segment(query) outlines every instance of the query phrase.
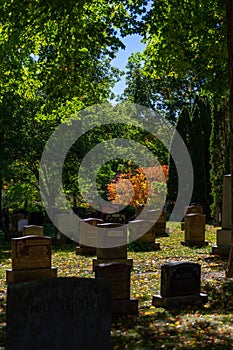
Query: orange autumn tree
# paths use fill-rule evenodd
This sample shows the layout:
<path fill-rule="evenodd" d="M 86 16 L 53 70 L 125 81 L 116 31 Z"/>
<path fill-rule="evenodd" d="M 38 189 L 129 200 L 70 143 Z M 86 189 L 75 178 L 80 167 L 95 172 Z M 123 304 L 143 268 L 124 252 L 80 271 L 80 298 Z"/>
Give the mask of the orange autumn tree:
<path fill-rule="evenodd" d="M 113 204 L 117 204 L 130 205 L 136 207 L 140 205 L 146 205 L 154 207 L 164 203 L 164 197 L 166 190 L 166 183 L 168 179 L 168 165 L 159 166 L 140 168 L 140 167 L 133 171 L 132 170 L 122 174 L 117 175 L 108 185 L 108 198 Z"/>

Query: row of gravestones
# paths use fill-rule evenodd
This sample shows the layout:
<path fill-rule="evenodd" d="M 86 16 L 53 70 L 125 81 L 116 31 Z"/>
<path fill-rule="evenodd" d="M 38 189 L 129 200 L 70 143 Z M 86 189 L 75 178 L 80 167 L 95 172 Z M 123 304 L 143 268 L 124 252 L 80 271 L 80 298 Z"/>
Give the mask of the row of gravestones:
<path fill-rule="evenodd" d="M 110 349 L 110 338 L 111 318 L 125 314 L 138 315 L 138 300 L 130 298 L 130 279 L 131 265 L 112 261 L 107 263 L 95 265 L 95 278 L 57 278 L 57 269 L 51 266 L 51 237 L 26 236 L 12 239 L 12 269 L 5 271 L 8 285 L 7 298 L 7 349 L 16 350 L 62 349 Z M 200 293 L 200 284 L 201 270 L 199 264 L 188 262 L 172 262 L 161 266 L 161 294 L 153 296 L 152 305 L 160 307 L 177 307 L 181 305 L 200 304 L 206 302 L 208 298 L 206 294 Z"/>
<path fill-rule="evenodd" d="M 134 241 L 136 237 L 140 243 L 141 242 L 145 244 L 149 250 L 159 250 L 160 246 L 159 243 L 155 242 L 155 237 L 167 235 L 166 222 L 166 212 L 163 211 L 154 225 L 153 222 L 157 211 L 151 210 L 146 212 L 146 219 L 135 220 L 128 222 L 127 226 L 130 234 L 129 241 Z M 109 221 L 108 223 L 104 223 L 102 219 L 91 218 L 80 220 L 79 235 L 80 241 L 86 243 L 78 246 L 76 250 L 76 254 L 96 254 L 96 250 L 98 233 L 98 228 L 101 229 L 105 227 L 111 228 L 124 223 L 118 218 L 123 214 L 111 214 L 106 217 Z M 193 205 L 185 208 L 184 222 L 182 222 L 181 227 L 184 231 L 184 240 L 181 244 L 192 246 L 199 246 L 209 244 L 205 240 L 205 215 L 203 215 L 203 207 L 197 205 Z M 223 196 L 223 206 L 222 229 L 217 231 L 217 246 L 212 249 L 212 254 L 227 255 L 228 256 L 231 244 L 231 207 L 229 195 L 229 188 L 231 179 L 229 175 L 224 177 Z M 22 227 L 22 235 L 36 235 L 43 236 L 43 226 L 29 225 Z M 145 231 L 145 234 L 140 237 L 140 232 Z M 115 223 L 110 223 L 111 220 L 108 216 L 112 218 Z M 64 216 L 60 214 L 60 219 L 62 220 Z"/>

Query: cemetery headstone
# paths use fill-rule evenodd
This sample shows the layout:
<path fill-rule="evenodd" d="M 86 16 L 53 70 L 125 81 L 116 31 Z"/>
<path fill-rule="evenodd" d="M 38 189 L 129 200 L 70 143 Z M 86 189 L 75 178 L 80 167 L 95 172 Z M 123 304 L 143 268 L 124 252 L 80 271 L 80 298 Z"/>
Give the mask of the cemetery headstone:
<path fill-rule="evenodd" d="M 89 350 L 93 349 L 100 350 L 111 350 L 110 340 L 111 318 L 111 285 L 109 281 L 101 279 L 75 278 L 58 278 L 56 279 L 47 279 L 28 282 L 8 286 L 7 295 L 7 350 L 49 350 L 53 349 L 60 350 L 68 349 L 73 350 L 81 349 Z"/>
<path fill-rule="evenodd" d="M 168 236 L 168 230 L 166 227 L 166 211 L 164 210 L 163 209 L 161 213 L 158 218 L 158 210 L 150 209 L 145 212 L 145 217 L 144 219 L 156 221 L 154 225 L 155 233 L 156 237 L 161 236 Z"/>
<path fill-rule="evenodd" d="M 70 244 L 73 240 L 75 236 L 76 238 L 77 233 L 74 229 L 75 225 L 72 223 L 75 222 L 75 218 L 74 215 L 64 214 L 59 213 L 55 215 L 55 220 L 59 228 L 60 225 L 66 228 L 66 232 L 69 234 L 67 236 L 62 233 L 58 228 L 56 229 L 55 238 L 55 245 Z"/>
<path fill-rule="evenodd" d="M 51 268 L 51 237 L 26 236 L 21 238 L 12 238 L 11 242 L 12 244 L 12 269 L 6 269 L 6 280 L 7 284 L 23 282 L 46 277 L 51 278 L 57 277 L 57 268 Z"/>
<path fill-rule="evenodd" d="M 114 262 L 110 262 L 112 263 L 107 263 L 96 265 L 95 270 L 95 278 L 103 278 L 111 281 L 112 285 L 112 316 L 131 315 L 138 315 L 138 299 L 130 299 L 130 275 L 131 269 L 130 265 L 122 263 Z"/>
<path fill-rule="evenodd" d="M 203 207 L 199 205 L 189 205 L 191 206 L 186 206 L 184 212 L 185 212 L 185 216 L 189 214 L 190 214 L 196 213 L 203 214 Z M 184 230 L 184 222 L 185 221 L 181 222 L 181 230 Z"/>
<path fill-rule="evenodd" d="M 177 307 L 183 305 L 190 305 L 206 303 L 208 300 L 208 295 L 200 292 L 201 276 L 201 266 L 198 264 L 190 262 L 184 262 L 172 262 L 165 264 L 161 266 L 161 282 L 160 295 L 153 295 L 152 305 L 159 307 Z"/>
<path fill-rule="evenodd" d="M 28 219 L 19 219 L 18 222 L 18 232 L 23 232 L 24 227 L 28 225 Z"/>
<path fill-rule="evenodd" d="M 205 241 L 205 215 L 198 213 L 190 213 L 185 216 L 184 221 L 184 233 L 185 239 L 182 243 L 183 245 L 194 246 L 199 246 L 206 245 L 209 243 Z"/>
<path fill-rule="evenodd" d="M 43 226 L 31 225 L 25 225 L 23 228 L 23 236 L 31 236 L 29 235 L 43 236 Z"/>
<path fill-rule="evenodd" d="M 232 231 L 231 227 L 232 223 L 232 212 L 231 189 L 231 175 L 225 175 L 223 179 L 223 188 L 222 211 L 222 229 L 217 230 L 217 245 L 213 247 L 212 248 L 212 252 L 213 254 L 217 254 L 221 256 L 228 256 L 230 251 L 230 249 L 232 242 Z"/>
<path fill-rule="evenodd" d="M 80 238 L 80 242 L 85 241 L 86 245 L 80 244 L 76 248 L 76 254 L 79 255 L 89 255 L 93 254 L 96 255 L 97 239 L 97 229 L 98 231 L 97 225 L 103 223 L 103 219 L 93 218 L 88 218 L 80 221 L 79 230 Z"/>
<path fill-rule="evenodd" d="M 129 264 L 132 268 L 133 260 L 127 258 L 127 225 L 122 225 L 115 223 L 105 223 L 97 225 L 98 229 L 97 234 L 97 259 L 93 259 L 93 272 L 97 264 L 105 263 L 114 261 Z"/>
<path fill-rule="evenodd" d="M 108 223 L 114 223 L 125 224 L 126 222 L 126 218 L 124 214 L 118 213 L 113 213 L 111 214 L 105 214 L 104 217 L 104 221 Z"/>
<path fill-rule="evenodd" d="M 129 221 L 128 225 L 129 235 L 130 233 L 130 238 L 131 242 L 135 237 L 136 240 L 136 237 L 139 242 L 145 243 L 144 244 L 146 248 L 147 246 L 148 250 L 159 250 L 160 248 L 160 243 L 156 242 L 155 241 L 155 226 L 153 225 L 153 221 L 145 220 L 132 220 L 134 221 Z M 142 232 L 146 232 L 142 235 L 141 234 Z"/>

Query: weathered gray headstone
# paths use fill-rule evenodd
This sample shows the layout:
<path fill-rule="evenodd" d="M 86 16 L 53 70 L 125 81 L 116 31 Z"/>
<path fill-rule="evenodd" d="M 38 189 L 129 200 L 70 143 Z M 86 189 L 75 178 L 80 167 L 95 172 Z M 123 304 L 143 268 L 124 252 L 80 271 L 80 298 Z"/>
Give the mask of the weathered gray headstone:
<path fill-rule="evenodd" d="M 152 305 L 160 307 L 164 307 L 194 304 L 198 304 L 207 302 L 208 298 L 206 294 L 200 293 L 201 275 L 201 266 L 198 264 L 190 262 L 171 262 L 161 266 L 161 284 L 160 295 L 153 296 Z"/>
<path fill-rule="evenodd" d="M 20 219 L 18 222 L 18 232 L 23 232 L 24 227 L 28 225 L 28 219 Z"/>
<path fill-rule="evenodd" d="M 62 350 L 66 349 L 73 350 L 89 350 L 93 349 L 98 350 L 110 350 L 111 307 L 111 285 L 109 281 L 101 279 L 57 278 L 59 279 L 48 279 L 11 285 L 8 287 L 7 296 L 7 350 Z"/>

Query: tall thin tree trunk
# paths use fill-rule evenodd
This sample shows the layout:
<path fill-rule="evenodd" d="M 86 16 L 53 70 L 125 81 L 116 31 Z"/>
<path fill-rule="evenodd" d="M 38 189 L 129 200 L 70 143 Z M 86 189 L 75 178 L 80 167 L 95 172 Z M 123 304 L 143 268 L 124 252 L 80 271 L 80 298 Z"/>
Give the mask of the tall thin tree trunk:
<path fill-rule="evenodd" d="M 228 63 L 229 85 L 229 108 L 230 128 L 230 155 L 231 177 L 231 181 L 233 178 L 233 0 L 226 0 L 226 15 L 227 39 L 228 59 Z M 231 247 L 226 275 L 226 277 L 233 277 L 233 237 L 232 235 Z M 231 190 L 232 196 L 231 195 L 232 209 L 233 207 L 233 186 L 231 186 Z M 232 226 L 232 233 L 233 231 L 233 224 Z M 233 209 L 231 214 L 233 215 Z M 232 218 L 232 224 L 233 222 L 233 217 Z"/>

